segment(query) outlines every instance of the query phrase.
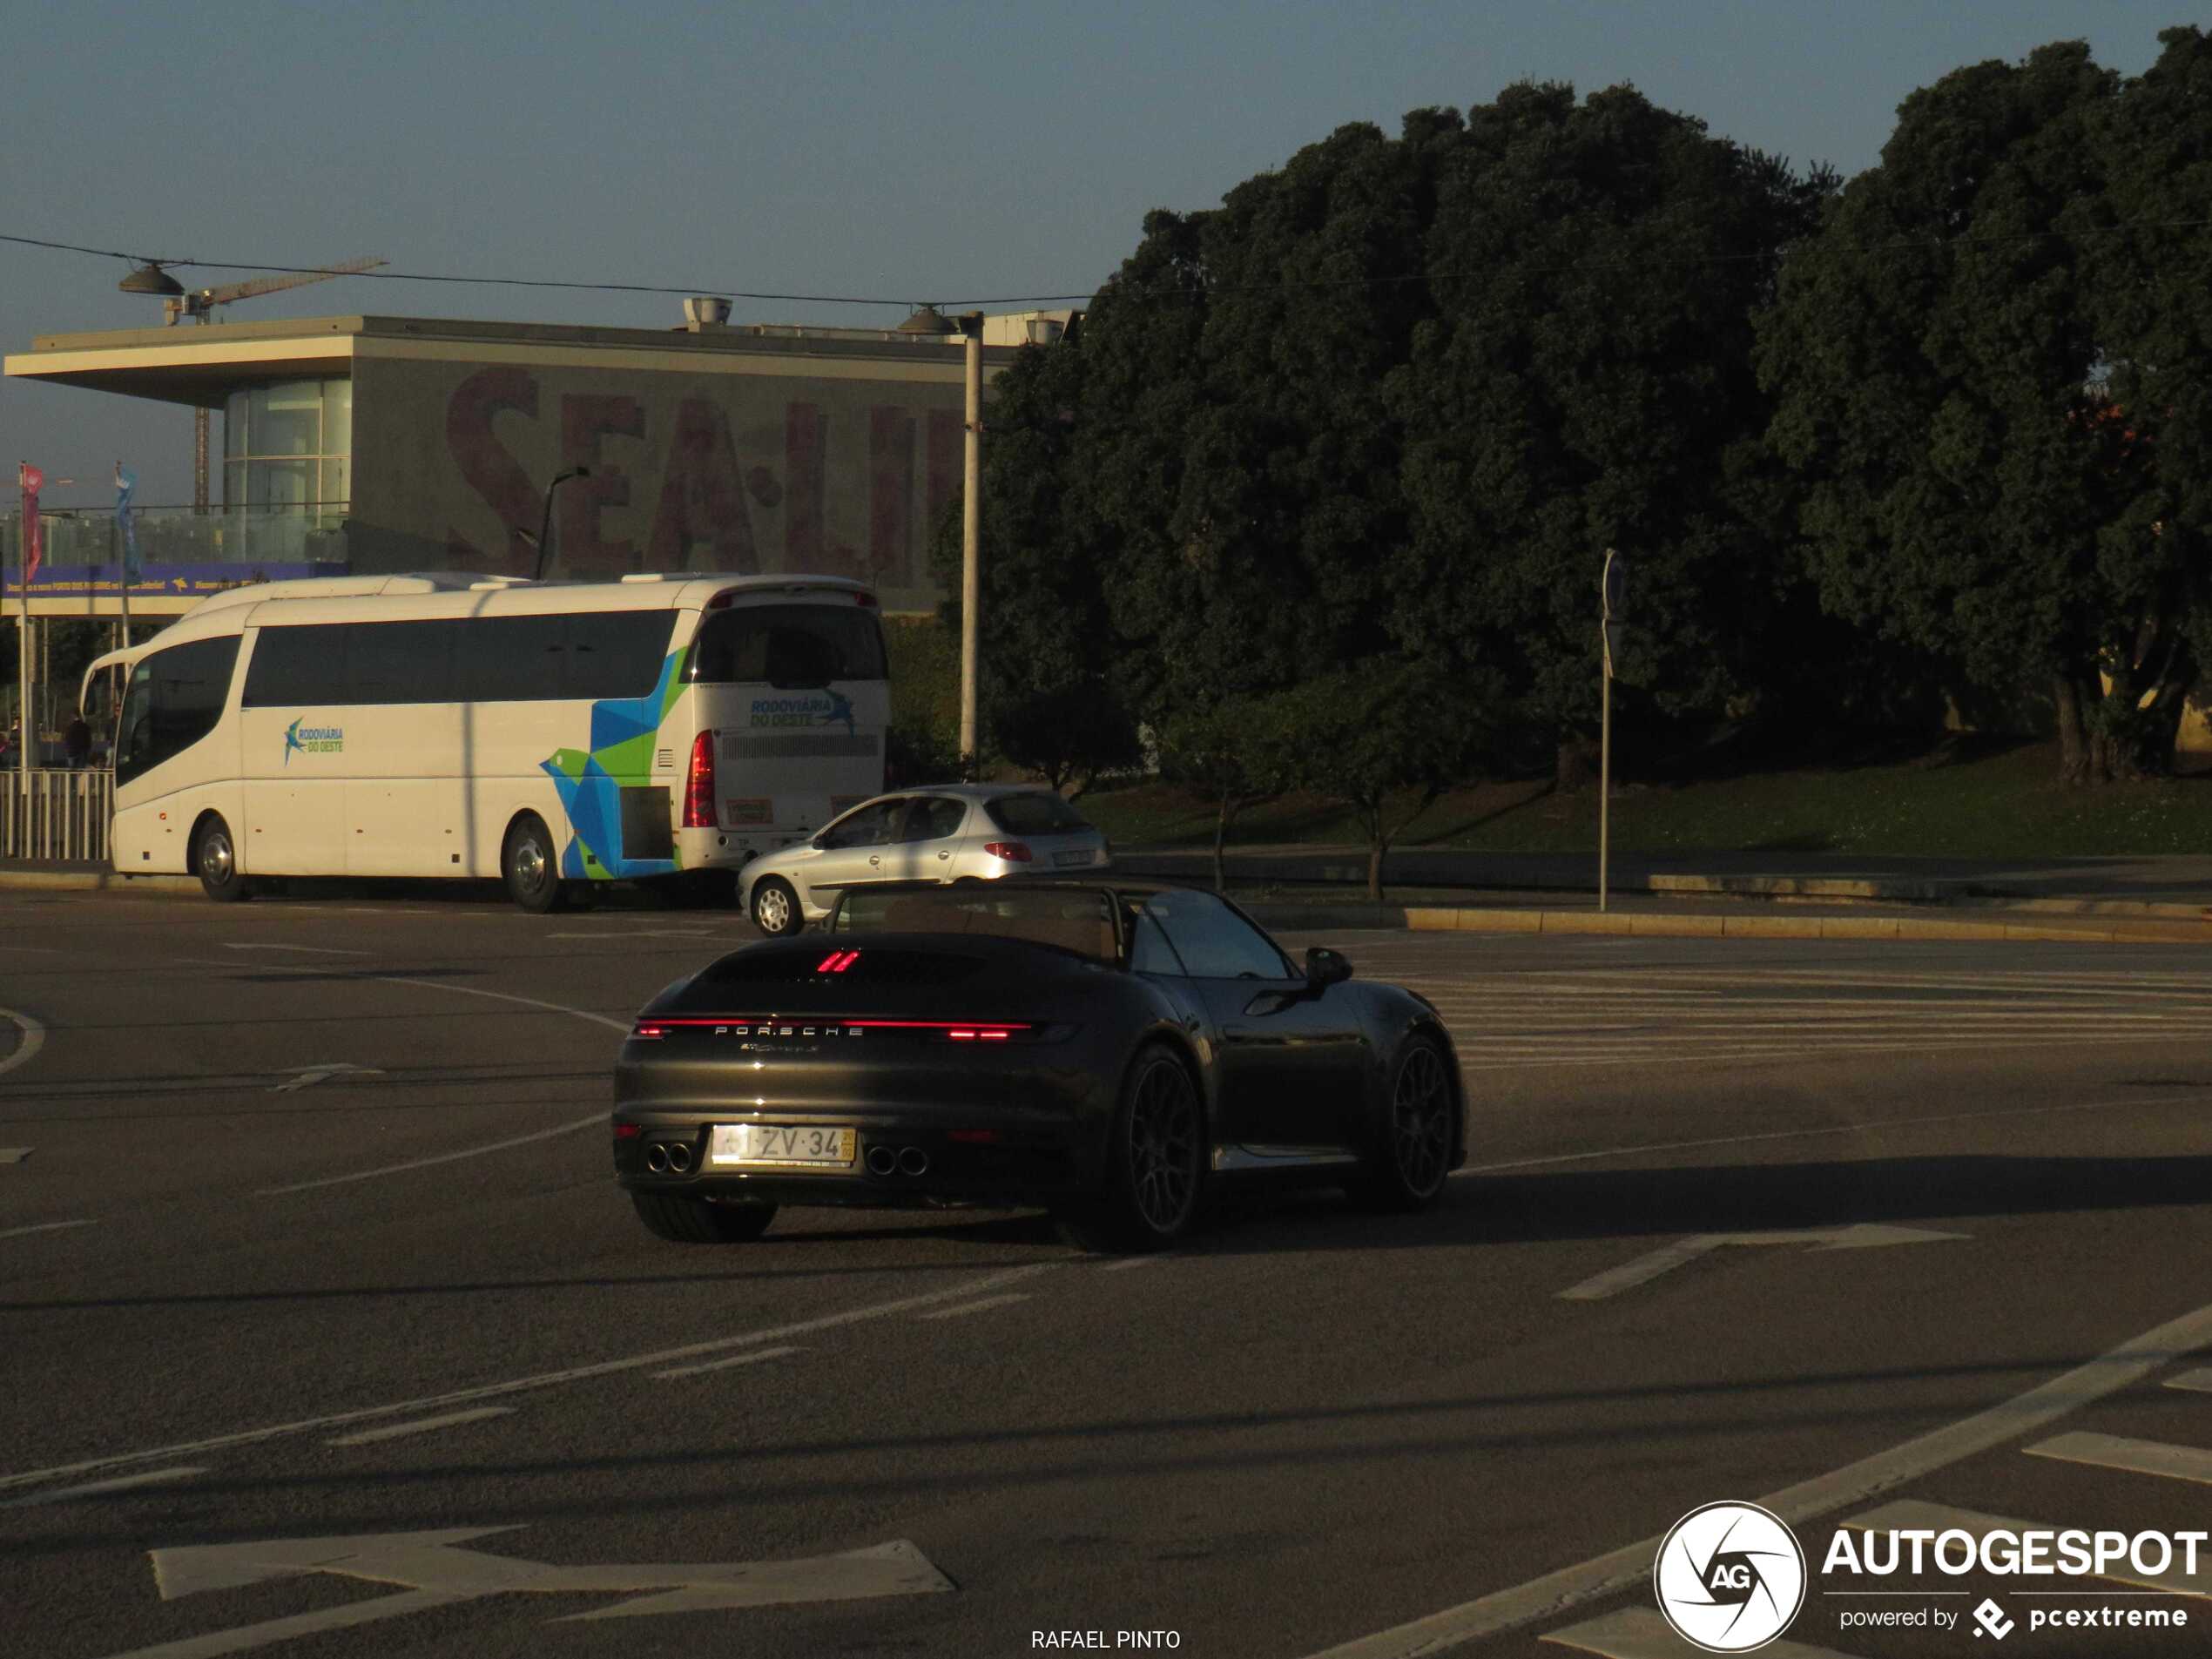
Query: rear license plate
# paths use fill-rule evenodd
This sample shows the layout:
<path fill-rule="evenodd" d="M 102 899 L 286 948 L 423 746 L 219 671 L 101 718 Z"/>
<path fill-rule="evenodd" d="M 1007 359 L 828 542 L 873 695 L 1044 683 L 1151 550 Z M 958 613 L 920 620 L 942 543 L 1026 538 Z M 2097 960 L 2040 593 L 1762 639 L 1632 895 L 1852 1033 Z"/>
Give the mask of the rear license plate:
<path fill-rule="evenodd" d="M 711 1166 L 851 1167 L 854 1161 L 856 1131 L 851 1128 L 742 1124 L 713 1126 L 707 1160 Z"/>
<path fill-rule="evenodd" d="M 1055 853 L 1055 864 L 1058 867 L 1069 867 L 1088 865 L 1092 862 L 1093 855 L 1089 851 L 1064 851 Z"/>

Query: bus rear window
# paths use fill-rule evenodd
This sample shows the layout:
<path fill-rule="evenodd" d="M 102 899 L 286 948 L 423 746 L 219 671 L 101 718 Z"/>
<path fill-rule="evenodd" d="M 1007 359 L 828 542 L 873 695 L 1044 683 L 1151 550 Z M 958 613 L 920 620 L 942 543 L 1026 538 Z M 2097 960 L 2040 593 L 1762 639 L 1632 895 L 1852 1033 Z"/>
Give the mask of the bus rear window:
<path fill-rule="evenodd" d="M 688 678 L 702 684 L 766 683 L 780 689 L 820 688 L 837 682 L 885 679 L 884 651 L 874 611 L 856 606 L 806 604 L 741 606 L 709 613 L 699 625 Z"/>

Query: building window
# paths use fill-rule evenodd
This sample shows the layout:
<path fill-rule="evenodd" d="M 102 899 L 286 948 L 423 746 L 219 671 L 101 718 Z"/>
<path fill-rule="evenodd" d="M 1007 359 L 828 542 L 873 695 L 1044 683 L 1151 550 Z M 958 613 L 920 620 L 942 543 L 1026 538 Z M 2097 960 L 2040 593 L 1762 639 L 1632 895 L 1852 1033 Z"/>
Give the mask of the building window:
<path fill-rule="evenodd" d="M 350 380 L 286 381 L 233 392 L 226 401 L 224 436 L 224 498 L 226 510 L 271 511 L 304 516 L 331 524 L 346 516 L 349 506 L 352 388 Z"/>

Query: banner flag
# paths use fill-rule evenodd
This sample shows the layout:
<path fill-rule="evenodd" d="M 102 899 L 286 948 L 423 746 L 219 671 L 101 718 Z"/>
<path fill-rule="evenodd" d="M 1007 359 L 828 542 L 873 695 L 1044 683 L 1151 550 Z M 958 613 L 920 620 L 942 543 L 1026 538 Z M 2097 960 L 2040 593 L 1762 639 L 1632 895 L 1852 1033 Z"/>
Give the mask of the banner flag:
<path fill-rule="evenodd" d="M 140 572 L 132 510 L 132 503 L 137 479 L 134 472 L 125 468 L 118 460 L 116 465 L 115 478 L 118 492 L 115 516 L 120 534 L 124 579 L 126 584 L 137 582 Z"/>
<path fill-rule="evenodd" d="M 22 530 L 24 551 L 24 583 L 26 589 L 36 577 L 43 555 L 42 536 L 39 517 L 38 494 L 45 480 L 42 469 L 25 463 L 19 463 L 19 482 L 23 506 Z"/>

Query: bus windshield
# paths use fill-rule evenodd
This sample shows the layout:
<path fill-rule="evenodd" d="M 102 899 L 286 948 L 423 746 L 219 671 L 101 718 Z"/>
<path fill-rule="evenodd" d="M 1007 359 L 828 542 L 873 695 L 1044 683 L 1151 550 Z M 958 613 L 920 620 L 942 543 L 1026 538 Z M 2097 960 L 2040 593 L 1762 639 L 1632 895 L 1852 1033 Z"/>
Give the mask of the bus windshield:
<path fill-rule="evenodd" d="M 874 610 L 846 605 L 780 604 L 739 606 L 710 613 L 698 626 L 687 678 L 698 684 L 767 683 L 779 689 L 816 689 L 846 681 L 879 681 L 887 678 L 883 646 Z"/>

